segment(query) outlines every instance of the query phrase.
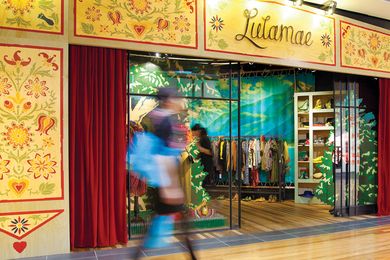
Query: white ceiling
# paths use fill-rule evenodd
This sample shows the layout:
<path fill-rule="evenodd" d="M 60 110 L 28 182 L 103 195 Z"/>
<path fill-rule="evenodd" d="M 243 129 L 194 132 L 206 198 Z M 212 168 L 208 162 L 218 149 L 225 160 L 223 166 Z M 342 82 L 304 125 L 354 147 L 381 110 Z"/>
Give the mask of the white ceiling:
<path fill-rule="evenodd" d="M 337 3 L 337 8 L 349 11 L 351 11 L 368 15 L 390 20 L 390 0 L 335 0 Z M 326 0 L 307 0 L 305 1 L 318 4 L 322 4 L 326 2 Z"/>

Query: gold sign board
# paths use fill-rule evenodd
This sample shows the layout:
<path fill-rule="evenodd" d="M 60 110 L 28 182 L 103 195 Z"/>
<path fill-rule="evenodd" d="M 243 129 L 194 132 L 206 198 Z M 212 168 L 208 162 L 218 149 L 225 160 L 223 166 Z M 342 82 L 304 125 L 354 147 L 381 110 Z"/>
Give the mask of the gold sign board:
<path fill-rule="evenodd" d="M 212 51 L 239 54 L 253 56 L 288 59 L 335 66 L 335 20 L 332 18 L 276 2 L 271 1 L 241 0 L 229 1 L 231 0 L 205 0 L 205 19 L 204 23 L 205 37 L 205 50 Z"/>
<path fill-rule="evenodd" d="M 341 67 L 347 67 L 368 70 L 384 72 L 390 73 L 390 35 L 346 22 L 342 21 L 340 22 L 341 34 L 340 38 L 341 40 Z"/>

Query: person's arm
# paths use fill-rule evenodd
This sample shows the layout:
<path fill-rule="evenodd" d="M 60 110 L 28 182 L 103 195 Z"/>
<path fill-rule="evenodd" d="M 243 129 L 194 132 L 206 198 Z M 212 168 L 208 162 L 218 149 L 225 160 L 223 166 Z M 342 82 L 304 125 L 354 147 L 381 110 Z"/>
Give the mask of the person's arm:
<path fill-rule="evenodd" d="M 198 143 L 197 145 L 200 152 L 208 155 L 211 156 L 212 154 L 211 150 L 203 147 Z"/>

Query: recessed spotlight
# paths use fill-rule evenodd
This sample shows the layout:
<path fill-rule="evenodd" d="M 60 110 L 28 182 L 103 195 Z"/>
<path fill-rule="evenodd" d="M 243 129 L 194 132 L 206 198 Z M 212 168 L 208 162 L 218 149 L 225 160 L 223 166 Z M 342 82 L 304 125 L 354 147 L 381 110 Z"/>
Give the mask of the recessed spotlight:
<path fill-rule="evenodd" d="M 159 53 L 155 53 L 155 56 L 158 58 L 162 57 L 161 56 L 161 54 Z"/>

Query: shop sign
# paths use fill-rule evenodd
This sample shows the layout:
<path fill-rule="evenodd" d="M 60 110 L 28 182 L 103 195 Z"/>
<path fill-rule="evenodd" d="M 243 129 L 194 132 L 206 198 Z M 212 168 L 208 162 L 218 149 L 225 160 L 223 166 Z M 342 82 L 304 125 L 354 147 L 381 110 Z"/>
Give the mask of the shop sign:
<path fill-rule="evenodd" d="M 75 35 L 83 37 L 145 43 L 163 45 L 192 48 L 197 48 L 197 9 L 196 0 L 175 0 L 169 1 L 131 0 L 106 0 L 82 1 L 74 0 L 75 10 Z"/>
<path fill-rule="evenodd" d="M 341 48 L 341 66 L 346 67 L 377 71 L 390 73 L 390 34 L 383 33 L 347 22 L 341 21 L 340 24 L 341 32 L 340 30 Z"/>
<path fill-rule="evenodd" d="M 232 1 L 226 0 L 205 0 L 205 19 L 204 23 L 205 35 L 205 50 L 212 51 L 241 54 L 255 56 L 289 59 L 329 65 L 335 65 L 335 20 L 332 18 L 276 2 L 269 1 L 239 0 Z"/>

